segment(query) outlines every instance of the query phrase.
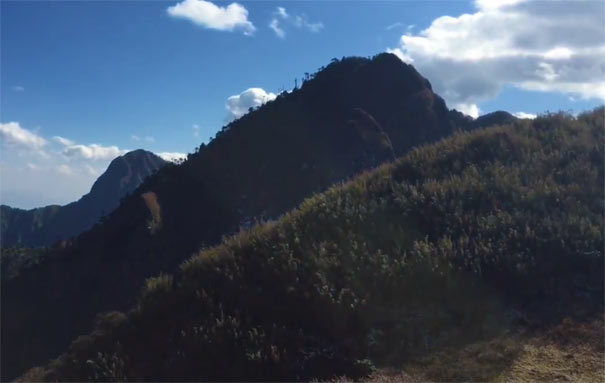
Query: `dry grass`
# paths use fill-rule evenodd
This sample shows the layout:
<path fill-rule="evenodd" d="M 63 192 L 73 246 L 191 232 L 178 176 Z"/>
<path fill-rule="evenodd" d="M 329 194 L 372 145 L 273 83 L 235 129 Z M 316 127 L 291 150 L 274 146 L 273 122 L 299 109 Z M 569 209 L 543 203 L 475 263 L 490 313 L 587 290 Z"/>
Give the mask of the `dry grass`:
<path fill-rule="evenodd" d="M 557 326 L 530 334 L 511 334 L 486 341 L 475 342 L 464 347 L 440 350 L 417 360 L 407 362 L 400 368 L 382 368 L 369 378 L 368 382 L 379 383 L 410 382 L 425 382 L 430 381 L 441 382 L 464 381 L 526 382 L 539 381 L 550 382 L 563 381 L 586 382 L 605 382 L 604 326 L 603 318 L 587 322 L 577 322 L 567 319 Z M 333 381 L 341 383 L 351 381 L 345 378 L 338 378 Z"/>
<path fill-rule="evenodd" d="M 147 192 L 142 194 L 142 197 L 145 203 L 151 214 L 152 218 L 148 223 L 148 227 L 151 233 L 153 234 L 161 228 L 161 221 L 162 223 L 161 214 L 161 210 L 156 193 L 152 192 Z"/>
<path fill-rule="evenodd" d="M 564 381 L 601 382 L 605 381 L 604 326 L 603 318 L 587 322 L 577 322 L 567 319 L 560 324 L 530 339 L 523 346 L 523 352 L 514 362 L 509 371 L 499 377 L 499 381 Z"/>
<path fill-rule="evenodd" d="M 605 381 L 603 354 L 587 347 L 562 348 L 557 344 L 544 345 L 528 344 L 523 345 L 523 351 L 520 357 L 515 360 L 509 371 L 498 377 L 497 381 L 568 381 L 591 382 L 601 382 Z"/>

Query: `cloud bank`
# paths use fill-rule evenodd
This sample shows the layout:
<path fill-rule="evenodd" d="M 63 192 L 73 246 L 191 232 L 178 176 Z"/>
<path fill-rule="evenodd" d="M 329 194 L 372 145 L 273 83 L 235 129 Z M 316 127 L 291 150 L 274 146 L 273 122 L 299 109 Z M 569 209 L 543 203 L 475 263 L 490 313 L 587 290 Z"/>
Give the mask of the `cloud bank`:
<path fill-rule="evenodd" d="M 445 16 L 435 19 L 428 28 L 416 34 L 406 33 L 401 37 L 399 45 L 387 50 L 396 54 L 404 61 L 412 64 L 431 81 L 436 91 L 445 98 L 450 106 L 471 112 L 478 111 L 477 104 L 496 97 L 505 85 L 511 85 L 524 90 L 565 93 L 578 98 L 605 100 L 605 24 L 602 19 L 605 12 L 605 2 L 593 1 L 581 1 L 476 0 L 476 12 L 455 17 Z"/>

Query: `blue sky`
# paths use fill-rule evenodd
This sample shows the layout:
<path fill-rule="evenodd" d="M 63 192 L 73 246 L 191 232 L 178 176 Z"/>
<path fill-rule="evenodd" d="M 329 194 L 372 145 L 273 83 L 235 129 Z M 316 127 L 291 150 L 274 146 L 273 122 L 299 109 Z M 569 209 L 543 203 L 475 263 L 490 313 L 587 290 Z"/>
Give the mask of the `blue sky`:
<path fill-rule="evenodd" d="M 328 63 L 331 58 L 354 55 L 371 56 L 389 49 L 417 67 L 446 99 L 449 105 L 474 115 L 500 109 L 531 114 L 563 109 L 579 112 L 603 103 L 603 61 L 589 56 L 588 51 L 604 47 L 578 32 L 579 39 L 571 40 L 569 31 L 544 39 L 543 46 L 530 48 L 535 61 L 527 61 L 529 44 L 511 42 L 536 34 L 530 30 L 510 37 L 509 41 L 493 43 L 509 53 L 505 61 L 469 50 L 468 59 L 462 63 L 447 55 L 453 44 L 442 31 L 463 31 L 459 36 L 471 36 L 462 51 L 480 45 L 491 40 L 486 25 L 497 24 L 513 6 L 530 16 L 544 13 L 544 9 L 535 9 L 519 0 L 504 0 L 504 6 L 487 1 L 245 1 L 229 10 L 231 2 L 205 2 L 201 0 L 186 0 L 179 12 L 167 12 L 179 1 L 1 2 L 0 121 L 3 125 L 1 203 L 24 208 L 72 201 L 88 191 L 94 180 L 116 154 L 141 147 L 159 153 L 187 153 L 209 139 L 228 119 L 240 115 L 226 110 L 227 99 L 250 88 L 260 88 L 236 98 L 232 102 L 259 102 L 294 86 L 294 80 Z M 571 20 L 568 8 L 549 6 L 550 20 Z M 572 71 L 575 56 L 595 68 L 588 76 Z M 602 3 L 589 1 L 581 17 L 601 11 Z M 522 68 L 510 74 L 506 68 Z M 510 62 L 512 56 L 525 59 Z M 204 13 L 217 11 L 212 18 Z M 447 74 L 449 69 L 461 75 Z"/>

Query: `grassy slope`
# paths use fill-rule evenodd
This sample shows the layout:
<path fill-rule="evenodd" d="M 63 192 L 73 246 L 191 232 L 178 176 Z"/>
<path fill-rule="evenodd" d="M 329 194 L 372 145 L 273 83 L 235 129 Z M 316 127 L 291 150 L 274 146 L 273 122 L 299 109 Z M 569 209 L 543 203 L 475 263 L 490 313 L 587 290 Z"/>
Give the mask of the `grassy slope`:
<path fill-rule="evenodd" d="M 274 218 L 299 205 L 305 198 L 357 173 L 407 152 L 411 147 L 447 136 L 452 132 L 448 109 L 442 99 L 431 91 L 429 84 L 415 69 L 390 54 L 381 54 L 371 59 L 353 57 L 331 63 L 314 75 L 297 90 L 287 93 L 225 126 L 209 144 L 190 156 L 182 165 L 165 167 L 149 178 L 100 224 L 81 234 L 62 249 L 53 250 L 46 259 L 3 285 L 1 290 L 2 310 L 0 380 L 10 380 L 35 365 L 45 363 L 65 349 L 76 336 L 90 332 L 95 315 L 99 312 L 128 309 L 135 301 L 140 287 L 147 278 L 162 272 L 171 272 L 202 245 L 216 245 L 225 236 L 263 217 Z"/>
<path fill-rule="evenodd" d="M 300 208 L 275 221 L 238 234 L 218 246 L 201 251 L 183 264 L 178 273 L 149 279 L 135 308 L 127 314 L 112 313 L 100 318 L 95 332 L 75 341 L 67 352 L 47 366 L 29 371 L 26 380 L 105 380 L 328 379 L 334 376 L 365 376 L 371 373 L 371 361 L 383 371 L 408 365 L 411 377 L 464 379 L 553 378 L 552 372 L 562 364 L 549 365 L 542 353 L 566 352 L 568 332 L 551 342 L 560 349 L 543 349 L 539 342 L 562 317 L 580 323 L 603 313 L 603 108 L 575 119 L 562 114 L 455 136 L 436 144 L 419 148 L 399 160 L 304 201 Z M 602 343 L 597 343 L 591 356 L 603 356 Z M 532 374 L 530 364 L 549 371 Z M 588 340 L 573 347 L 592 347 Z M 517 332 L 519 327 L 530 329 L 526 335 Z M 602 326 L 594 333 L 602 335 Z"/>

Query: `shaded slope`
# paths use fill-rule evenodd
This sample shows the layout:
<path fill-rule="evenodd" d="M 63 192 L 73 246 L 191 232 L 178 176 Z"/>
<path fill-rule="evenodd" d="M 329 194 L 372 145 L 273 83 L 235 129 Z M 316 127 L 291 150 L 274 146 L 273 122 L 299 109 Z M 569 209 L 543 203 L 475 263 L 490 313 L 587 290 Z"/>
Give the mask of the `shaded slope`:
<path fill-rule="evenodd" d="M 4 205 L 0 206 L 0 235 L 3 248 L 15 245 L 34 246 L 50 245 L 60 239 L 68 239 L 92 227 L 103 216 L 110 213 L 119 205 L 121 198 L 132 192 L 141 184 L 143 180 L 166 164 L 164 160 L 149 151 L 137 150 L 125 154 L 113 160 L 107 169 L 95 182 L 90 191 L 79 200 L 64 206 L 54 205 L 28 210 L 14 208 Z"/>
<path fill-rule="evenodd" d="M 27 379 L 68 380 L 202 381 L 207 380 L 293 380 L 368 375 L 371 361 L 395 364 L 447 346 L 460 348 L 469 342 L 499 336 L 516 320 L 543 326 L 564 316 L 603 316 L 603 109 L 576 118 L 558 115 L 462 134 L 413 151 L 403 158 L 311 198 L 279 220 L 230 237 L 222 245 L 201 251 L 182 264 L 177 273 L 149 279 L 134 308 L 128 314 L 112 313 L 100 319 L 93 334 L 74 341 L 68 352 L 46 367 L 29 372 Z M 496 378 L 516 369 L 514 349 L 495 356 L 504 345 L 497 344 L 488 356 L 468 349 L 468 357 L 491 368 L 492 375 L 468 375 L 457 369 L 455 379 Z"/>
<path fill-rule="evenodd" d="M 89 331 L 95 314 L 110 309 L 123 309 L 132 303 L 144 279 L 161 271 L 170 271 L 200 246 L 215 244 L 225 235 L 264 217 L 276 217 L 301 202 L 304 198 L 360 171 L 377 165 L 421 143 L 438 139 L 453 131 L 443 99 L 433 93 L 428 82 L 411 67 L 390 54 L 381 54 L 372 59 L 351 58 L 331 63 L 293 92 L 281 94 L 276 100 L 226 126 L 208 146 L 203 146 L 182 165 L 165 167 L 148 180 L 113 213 L 106 222 L 81 235 L 72 245 L 49 256 L 47 260 L 2 288 L 2 371 L 4 379 L 57 355 L 75 336 Z"/>

